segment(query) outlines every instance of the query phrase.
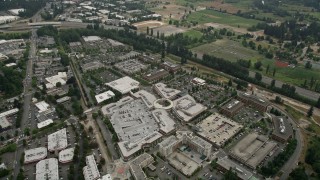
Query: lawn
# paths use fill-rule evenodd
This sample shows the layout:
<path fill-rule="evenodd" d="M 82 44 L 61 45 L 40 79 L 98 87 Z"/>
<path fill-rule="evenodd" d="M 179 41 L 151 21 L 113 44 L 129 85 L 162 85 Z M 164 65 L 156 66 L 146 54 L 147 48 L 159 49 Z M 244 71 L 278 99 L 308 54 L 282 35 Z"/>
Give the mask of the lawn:
<path fill-rule="evenodd" d="M 310 81 L 311 77 L 318 81 L 320 80 L 320 71 L 316 69 L 307 69 L 302 65 L 298 65 L 297 67 L 293 68 L 288 67 L 280 68 L 275 66 L 274 61 L 275 60 L 261 59 L 264 69 L 261 73 L 268 76 L 284 82 L 299 86 L 304 83 L 305 80 Z M 270 69 L 269 74 L 265 74 L 265 68 L 269 65 L 271 70 Z M 276 73 L 275 77 L 272 77 L 272 72 L 275 67 L 276 69 Z M 252 70 L 254 70 L 253 67 Z"/>
<path fill-rule="evenodd" d="M 210 22 L 215 23 L 223 24 L 235 27 L 238 27 L 247 28 L 252 26 L 255 25 L 260 22 L 260 21 L 252 19 L 248 19 L 233 15 L 219 12 L 218 11 L 210 10 L 202 10 L 190 14 L 187 19 L 187 20 L 191 21 L 195 21 L 199 23 L 199 24 L 210 23 Z"/>
<path fill-rule="evenodd" d="M 258 52 L 248 48 L 243 47 L 239 42 L 234 41 L 226 39 L 222 39 L 224 40 L 218 40 L 214 42 L 207 44 L 206 44 L 193 48 L 192 51 L 195 52 L 200 56 L 204 54 L 207 54 L 222 58 L 223 58 L 230 61 L 235 62 L 239 59 L 251 59 L 252 61 L 256 61 L 256 59 L 260 59 L 264 57 L 258 53 Z"/>
<path fill-rule="evenodd" d="M 186 35 L 192 38 L 196 38 L 200 39 L 202 37 L 203 33 L 199 31 L 192 29 L 190 30 L 189 30 L 185 32 L 184 31 L 184 35 Z"/>

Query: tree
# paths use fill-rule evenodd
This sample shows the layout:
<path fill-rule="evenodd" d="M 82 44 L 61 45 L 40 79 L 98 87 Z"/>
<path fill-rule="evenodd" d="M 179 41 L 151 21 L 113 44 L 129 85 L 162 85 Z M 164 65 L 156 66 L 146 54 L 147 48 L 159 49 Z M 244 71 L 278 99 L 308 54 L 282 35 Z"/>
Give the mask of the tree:
<path fill-rule="evenodd" d="M 224 174 L 223 179 L 224 180 L 238 180 L 237 174 L 234 172 L 233 172 L 231 168 Z"/>
<path fill-rule="evenodd" d="M 273 72 L 272 76 L 273 74 L 273 78 L 275 76 L 276 72 L 276 68 L 274 68 Z"/>
<path fill-rule="evenodd" d="M 149 35 L 149 27 L 147 25 L 147 35 Z"/>
<path fill-rule="evenodd" d="M 232 86 L 232 79 L 229 79 L 228 84 L 228 86 Z"/>
<path fill-rule="evenodd" d="M 260 70 L 261 70 L 262 65 L 261 61 L 259 61 L 254 64 L 255 69 Z"/>
<path fill-rule="evenodd" d="M 61 87 L 62 86 L 61 82 L 57 82 L 56 85 L 56 87 Z"/>
<path fill-rule="evenodd" d="M 153 36 L 153 28 L 151 28 L 151 30 L 150 35 Z"/>
<path fill-rule="evenodd" d="M 271 85 L 270 85 L 272 88 L 275 87 L 276 80 L 273 79 L 271 82 Z"/>
<path fill-rule="evenodd" d="M 311 106 L 307 113 L 307 117 L 311 117 L 313 114 L 313 106 Z"/>
<path fill-rule="evenodd" d="M 276 96 L 275 101 L 276 103 L 281 104 L 282 104 L 282 98 L 280 96 Z"/>
<path fill-rule="evenodd" d="M 316 105 L 317 108 L 320 108 L 320 97 L 319 97 L 317 102 Z"/>
<path fill-rule="evenodd" d="M 311 69 L 312 67 L 312 65 L 310 61 L 307 61 L 306 65 L 305 63 L 305 68 L 307 69 Z"/>
<path fill-rule="evenodd" d="M 268 74 L 270 66 L 268 63 L 266 70 L 266 74 Z"/>
<path fill-rule="evenodd" d="M 257 81 L 261 81 L 262 80 L 262 76 L 261 73 L 257 72 L 256 71 L 255 78 Z"/>
<path fill-rule="evenodd" d="M 292 180 L 307 180 L 309 179 L 307 173 L 306 175 L 305 168 L 303 167 L 299 167 L 295 168 L 289 175 L 289 178 L 287 179 Z"/>
<path fill-rule="evenodd" d="M 92 126 L 89 126 L 89 129 L 88 129 L 90 133 L 93 133 L 93 129 Z"/>

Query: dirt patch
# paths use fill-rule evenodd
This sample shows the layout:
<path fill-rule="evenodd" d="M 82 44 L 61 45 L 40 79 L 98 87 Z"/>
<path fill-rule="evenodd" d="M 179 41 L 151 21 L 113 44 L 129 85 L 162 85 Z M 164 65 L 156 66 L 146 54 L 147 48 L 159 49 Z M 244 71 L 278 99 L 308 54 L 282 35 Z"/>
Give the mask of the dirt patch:
<path fill-rule="evenodd" d="M 160 21 L 154 21 L 150 20 L 152 21 L 144 21 L 132 24 L 134 25 L 132 26 L 135 26 L 138 30 L 143 29 L 148 27 L 150 28 L 154 28 L 159 27 L 165 24 L 166 23 L 164 23 Z"/>
<path fill-rule="evenodd" d="M 311 124 L 308 120 L 302 119 L 300 119 L 299 122 L 300 127 L 305 128 L 306 128 Z"/>
<path fill-rule="evenodd" d="M 172 19 L 180 20 L 186 12 L 188 13 L 191 9 L 187 7 L 177 5 L 173 4 L 165 5 L 162 4 L 155 8 L 150 9 L 156 13 L 160 14 L 164 20 L 169 20 L 170 18 L 170 14 Z"/>
<path fill-rule="evenodd" d="M 232 27 L 232 26 L 222 24 L 216 23 L 206 23 L 203 25 L 208 27 L 210 26 L 217 29 L 222 29 L 224 28 L 229 29 L 237 33 L 246 34 L 246 33 L 250 33 L 252 32 L 248 32 L 247 29 L 243 28 Z"/>
<path fill-rule="evenodd" d="M 166 36 L 168 36 L 172 34 L 181 33 L 185 32 L 186 30 L 187 29 L 178 28 L 174 26 L 170 25 L 166 25 L 168 26 L 162 26 L 154 29 L 154 32 L 160 31 L 159 32 L 161 35 L 162 33 Z"/>

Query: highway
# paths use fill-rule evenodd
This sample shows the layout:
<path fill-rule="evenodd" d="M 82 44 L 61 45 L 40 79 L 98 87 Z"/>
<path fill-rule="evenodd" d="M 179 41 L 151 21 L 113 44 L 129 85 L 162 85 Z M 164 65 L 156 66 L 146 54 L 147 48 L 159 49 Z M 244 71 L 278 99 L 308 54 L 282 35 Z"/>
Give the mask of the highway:
<path fill-rule="evenodd" d="M 320 96 L 320 94 L 316 92 L 312 91 L 296 86 L 295 85 L 296 91 L 296 93 L 302 96 L 306 97 L 310 99 L 317 100 Z M 262 80 L 261 81 L 266 84 L 270 85 L 273 79 L 269 77 L 265 76 L 262 76 Z M 284 83 L 282 81 L 276 80 L 275 86 L 279 88 L 281 88 Z M 254 78 L 255 76 L 255 72 L 251 71 L 250 70 L 249 75 L 250 77 Z"/>

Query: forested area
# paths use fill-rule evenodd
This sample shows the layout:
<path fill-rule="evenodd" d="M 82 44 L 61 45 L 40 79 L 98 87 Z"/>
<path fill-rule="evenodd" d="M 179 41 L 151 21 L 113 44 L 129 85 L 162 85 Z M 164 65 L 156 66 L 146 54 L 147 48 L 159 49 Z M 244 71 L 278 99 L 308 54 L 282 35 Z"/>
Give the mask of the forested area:
<path fill-rule="evenodd" d="M 313 137 L 308 148 L 305 159 L 305 162 L 311 165 L 312 169 L 317 173 L 319 174 L 320 172 L 320 150 L 319 152 L 320 146 L 320 138 L 318 137 Z"/>
<path fill-rule="evenodd" d="M 47 1 L 43 0 L 12 0 L 8 1 L 0 1 L 0 11 L 6 11 L 10 9 L 23 8 L 26 10 L 24 11 L 19 12 L 19 16 L 24 17 L 30 17 L 32 16 L 39 10 L 43 7 L 44 7 Z"/>

